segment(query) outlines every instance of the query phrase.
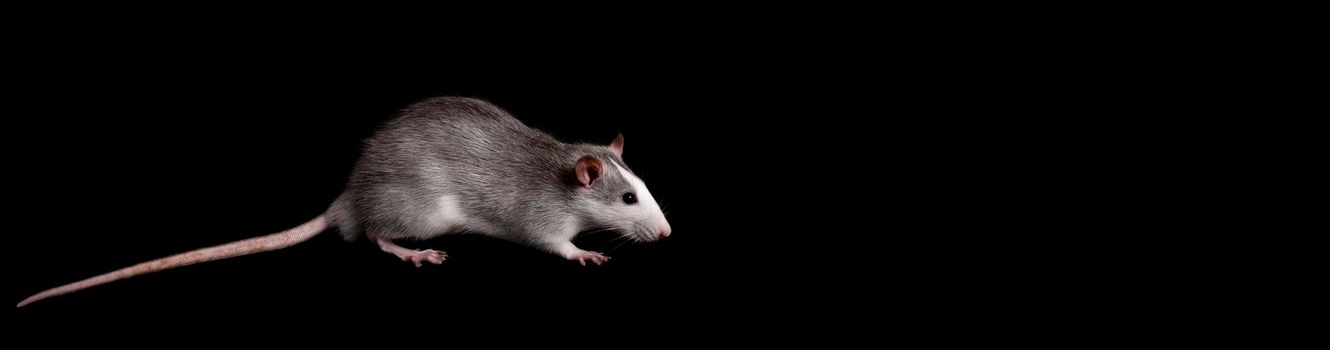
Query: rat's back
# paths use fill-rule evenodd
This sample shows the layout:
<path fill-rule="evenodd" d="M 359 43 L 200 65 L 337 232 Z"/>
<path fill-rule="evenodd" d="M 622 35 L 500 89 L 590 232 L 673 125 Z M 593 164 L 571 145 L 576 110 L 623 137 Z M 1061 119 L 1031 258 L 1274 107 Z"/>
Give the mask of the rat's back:
<path fill-rule="evenodd" d="M 420 102 L 405 109 L 402 114 L 387 123 L 368 140 L 345 192 L 332 207 L 331 217 L 348 239 L 364 234 L 387 238 L 426 238 L 449 231 L 467 230 L 491 233 L 512 232 L 516 227 L 503 227 L 513 218 L 540 212 L 529 208 L 530 203 L 553 203 L 565 195 L 557 185 L 562 165 L 569 163 L 568 146 L 541 132 L 525 125 L 495 105 L 482 100 L 456 97 L 439 97 Z"/>

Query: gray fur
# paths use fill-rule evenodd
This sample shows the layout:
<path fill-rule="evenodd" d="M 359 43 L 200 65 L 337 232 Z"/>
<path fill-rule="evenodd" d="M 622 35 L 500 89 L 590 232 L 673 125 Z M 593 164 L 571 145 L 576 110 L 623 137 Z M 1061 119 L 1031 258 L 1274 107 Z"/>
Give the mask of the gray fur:
<path fill-rule="evenodd" d="M 348 241 L 360 237 L 398 239 L 424 239 L 448 233 L 469 232 L 484 234 L 567 255 L 564 246 L 575 232 L 597 228 L 620 229 L 635 240 L 654 235 L 646 225 L 621 223 L 600 212 L 611 206 L 622 205 L 622 194 L 633 191 L 633 185 L 612 168 L 612 164 L 623 166 L 623 160 L 604 145 L 563 143 L 548 135 L 525 125 L 500 108 L 486 101 L 471 98 L 439 97 L 414 104 L 386 124 L 368 140 L 345 191 L 329 208 L 328 217 Z M 606 169 L 591 190 L 584 189 L 576 178 L 574 168 L 578 159 L 587 155 L 597 157 Z M 449 208 L 467 219 L 439 228 L 440 198 L 446 196 L 455 199 L 458 208 Z"/>

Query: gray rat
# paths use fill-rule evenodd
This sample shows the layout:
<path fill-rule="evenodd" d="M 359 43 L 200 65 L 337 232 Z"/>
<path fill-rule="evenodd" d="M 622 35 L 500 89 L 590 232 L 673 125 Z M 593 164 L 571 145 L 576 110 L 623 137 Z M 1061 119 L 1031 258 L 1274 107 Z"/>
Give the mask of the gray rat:
<path fill-rule="evenodd" d="M 384 251 L 419 267 L 425 262 L 440 264 L 447 258 L 443 251 L 406 249 L 393 243 L 396 239 L 426 239 L 448 233 L 478 233 L 530 246 L 582 264 L 606 262 L 609 258 L 600 253 L 580 249 L 571 242 L 578 233 L 593 229 L 611 229 L 635 241 L 654 241 L 669 236 L 672 229 L 645 184 L 622 161 L 624 139 L 620 133 L 609 146 L 564 143 L 519 121 L 502 109 L 484 100 L 458 97 L 439 97 L 412 104 L 386 123 L 369 138 L 344 191 L 322 215 L 287 231 L 196 250 L 150 261 L 38 293 L 20 302 L 18 306 L 130 277 L 198 263 L 284 248 L 307 240 L 331 227 L 337 227 L 348 242 L 364 235 Z"/>

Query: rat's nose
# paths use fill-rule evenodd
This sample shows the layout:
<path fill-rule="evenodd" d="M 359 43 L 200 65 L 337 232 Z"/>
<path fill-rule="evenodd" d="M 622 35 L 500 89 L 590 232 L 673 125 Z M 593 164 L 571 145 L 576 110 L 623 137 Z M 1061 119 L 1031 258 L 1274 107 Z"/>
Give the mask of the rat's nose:
<path fill-rule="evenodd" d="M 671 232 L 671 227 L 667 224 L 660 228 L 658 239 L 662 239 L 669 236 Z"/>

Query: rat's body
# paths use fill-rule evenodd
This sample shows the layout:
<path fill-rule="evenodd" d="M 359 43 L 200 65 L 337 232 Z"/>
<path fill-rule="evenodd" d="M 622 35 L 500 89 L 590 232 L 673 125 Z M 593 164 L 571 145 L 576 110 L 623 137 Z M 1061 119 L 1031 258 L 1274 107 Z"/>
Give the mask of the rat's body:
<path fill-rule="evenodd" d="M 649 241 L 669 236 L 670 227 L 648 190 L 622 161 L 623 139 L 621 135 L 609 146 L 564 143 L 525 125 L 489 102 L 468 98 L 440 97 L 413 104 L 370 138 L 345 190 L 323 215 L 295 228 L 275 234 L 189 252 L 151 261 L 39 293 L 23 301 L 20 305 L 129 277 L 195 263 L 284 248 L 305 241 L 332 226 L 337 227 L 348 241 L 365 236 L 385 251 L 419 266 L 424 262 L 441 263 L 447 256 L 438 250 L 409 250 L 391 242 L 397 239 L 425 239 L 444 234 L 464 232 L 479 233 L 531 246 L 578 262 L 604 263 L 608 257 L 577 248 L 571 241 L 579 232 L 595 228 L 614 229 L 635 240 Z"/>

